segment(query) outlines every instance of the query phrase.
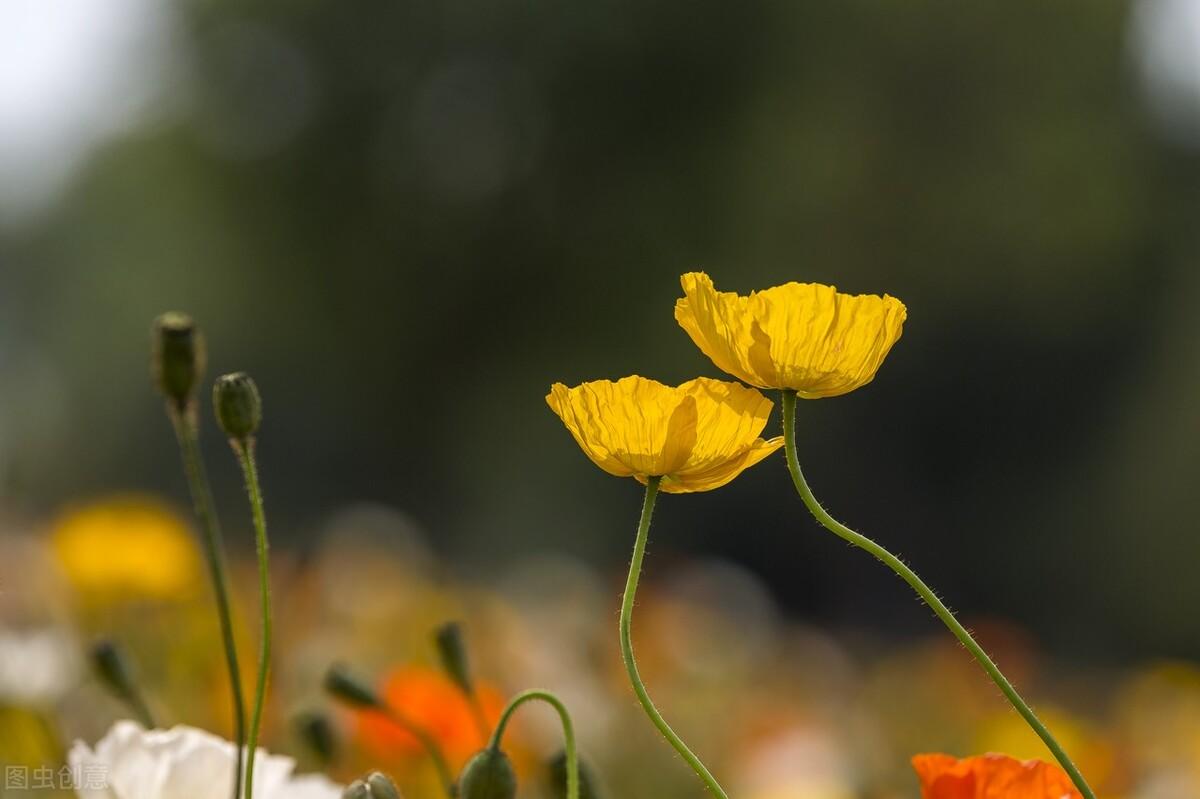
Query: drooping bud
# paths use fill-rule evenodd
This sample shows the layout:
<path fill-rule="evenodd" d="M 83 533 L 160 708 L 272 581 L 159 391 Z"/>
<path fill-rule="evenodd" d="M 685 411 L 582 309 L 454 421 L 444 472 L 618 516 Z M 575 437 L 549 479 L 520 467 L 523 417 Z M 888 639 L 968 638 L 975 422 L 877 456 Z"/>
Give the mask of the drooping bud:
<path fill-rule="evenodd" d="M 91 661 L 97 675 L 108 688 L 122 699 L 126 699 L 134 693 L 134 679 L 131 667 L 123 651 L 111 640 L 100 640 L 91 649 Z"/>
<path fill-rule="evenodd" d="M 381 772 L 375 771 L 367 776 L 366 782 L 371 792 L 372 799 L 402 799 L 400 792 L 390 778 Z"/>
<path fill-rule="evenodd" d="M 329 694 L 351 706 L 359 708 L 380 710 L 385 707 L 377 694 L 365 683 L 350 673 L 347 667 L 342 664 L 333 664 L 325 675 L 324 686 Z"/>
<path fill-rule="evenodd" d="M 312 711 L 303 713 L 296 717 L 293 723 L 297 734 L 304 743 L 306 747 L 317 759 L 322 767 L 332 762 L 337 747 L 336 738 L 332 725 L 327 716 L 318 712 Z"/>
<path fill-rule="evenodd" d="M 203 337 L 190 316 L 180 312 L 166 312 L 155 320 L 153 331 L 152 373 L 157 386 L 164 396 L 180 409 L 186 407 L 193 398 L 205 367 L 205 350 Z"/>
<path fill-rule="evenodd" d="M 138 688 L 133 668 L 128 658 L 123 651 L 115 642 L 108 640 L 101 640 L 92 647 L 90 654 L 91 663 L 98 677 L 114 695 L 127 704 L 147 728 L 154 728 L 154 719 Z"/>
<path fill-rule="evenodd" d="M 547 763 L 550 776 L 551 796 L 555 799 L 565 799 L 567 795 L 567 759 L 565 751 L 560 751 Z M 579 776 L 579 799 L 598 799 L 597 781 L 585 761 L 580 758 L 578 762 Z"/>
<path fill-rule="evenodd" d="M 258 430 L 262 416 L 262 408 L 260 395 L 254 382 L 244 371 L 220 376 L 214 384 L 213 395 L 213 403 L 218 422 L 230 439 L 240 442 L 252 438 Z"/>
<path fill-rule="evenodd" d="M 461 624 L 457 622 L 448 622 L 435 630 L 435 642 L 443 670 L 467 696 L 472 696 L 474 689 L 466 646 Z"/>
<path fill-rule="evenodd" d="M 516 776 L 511 761 L 505 753 L 498 749 L 488 747 L 477 754 L 469 761 L 463 770 L 458 784 L 459 792 L 459 799 L 514 799 L 516 792 Z"/>

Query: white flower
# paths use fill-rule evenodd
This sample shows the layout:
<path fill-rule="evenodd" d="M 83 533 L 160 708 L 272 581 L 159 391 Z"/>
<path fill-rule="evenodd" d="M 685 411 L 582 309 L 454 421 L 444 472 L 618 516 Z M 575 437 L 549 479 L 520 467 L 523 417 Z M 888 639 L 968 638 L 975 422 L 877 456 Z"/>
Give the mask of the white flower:
<path fill-rule="evenodd" d="M 169 730 L 146 730 L 133 721 L 117 721 L 93 750 L 81 741 L 76 741 L 69 754 L 69 762 L 80 799 L 229 799 L 235 765 L 235 748 L 233 744 L 204 731 L 186 726 L 177 726 Z M 321 775 L 292 776 L 295 764 L 291 758 L 269 754 L 260 748 L 255 760 L 254 795 L 257 799 L 341 799 L 342 788 Z"/>
<path fill-rule="evenodd" d="M 80 679 L 80 658 L 73 641 L 65 632 L 51 628 L 24 632 L 0 629 L 0 701 L 21 705 L 37 705 L 54 703 Z"/>

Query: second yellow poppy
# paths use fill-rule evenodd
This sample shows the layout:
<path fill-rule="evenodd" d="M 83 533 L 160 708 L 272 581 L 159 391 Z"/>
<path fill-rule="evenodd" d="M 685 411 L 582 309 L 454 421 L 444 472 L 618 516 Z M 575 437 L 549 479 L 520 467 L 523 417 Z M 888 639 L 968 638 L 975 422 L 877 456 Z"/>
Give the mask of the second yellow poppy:
<path fill-rule="evenodd" d="M 869 383 L 893 345 L 900 337 L 907 310 L 902 302 L 891 296 L 842 294 L 829 285 L 790 283 L 743 296 L 730 292 L 718 292 L 708 275 L 698 272 L 682 275 L 681 283 L 685 296 L 676 302 L 675 318 L 700 349 L 722 370 L 761 389 L 791 389 L 804 398 L 835 397 Z"/>

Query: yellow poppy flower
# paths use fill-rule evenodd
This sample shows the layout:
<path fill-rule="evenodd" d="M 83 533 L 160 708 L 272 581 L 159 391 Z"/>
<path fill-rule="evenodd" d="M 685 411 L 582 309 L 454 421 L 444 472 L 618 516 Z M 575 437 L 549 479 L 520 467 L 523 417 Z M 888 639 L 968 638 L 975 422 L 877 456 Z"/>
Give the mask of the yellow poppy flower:
<path fill-rule="evenodd" d="M 783 438 L 764 440 L 759 436 L 770 415 L 772 403 L 757 391 L 737 384 L 700 377 L 674 388 L 636 375 L 615 382 L 604 380 L 585 383 L 572 389 L 558 382 L 545 398 L 588 457 L 605 472 L 622 477 L 632 476 L 644 484 L 650 476 L 661 476 L 660 489 L 671 494 L 711 490 L 723 485 L 782 446 Z"/>
<path fill-rule="evenodd" d="M 899 339 L 907 310 L 901 301 L 889 296 L 839 294 L 831 285 L 790 283 L 741 297 L 735 293 L 716 291 L 711 279 L 704 273 L 687 273 L 680 278 L 685 297 L 676 301 L 675 318 L 696 344 L 718 368 L 762 389 L 792 389 L 802 398 L 831 397 L 846 393 L 869 383 L 893 344 Z"/>
<path fill-rule="evenodd" d="M 69 580 L 79 590 L 93 596 L 137 595 L 164 598 L 175 598 L 189 595 L 195 587 L 199 573 L 194 544 L 184 521 L 167 507 L 152 500 L 126 497 L 96 503 L 70 511 L 58 521 L 52 535 L 53 547 Z"/>

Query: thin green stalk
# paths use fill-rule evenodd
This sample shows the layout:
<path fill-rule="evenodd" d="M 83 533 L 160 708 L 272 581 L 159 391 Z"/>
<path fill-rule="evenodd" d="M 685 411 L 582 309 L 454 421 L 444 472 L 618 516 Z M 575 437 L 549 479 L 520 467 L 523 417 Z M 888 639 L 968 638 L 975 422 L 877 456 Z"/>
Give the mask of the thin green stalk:
<path fill-rule="evenodd" d="M 444 755 L 434 737 L 420 726 L 410 720 L 394 708 L 387 705 L 384 709 L 389 719 L 415 737 L 428 754 L 442 783 L 447 797 L 453 799 L 456 795 L 455 780 Z"/>
<path fill-rule="evenodd" d="M 795 437 L 795 411 L 797 394 L 786 389 L 783 393 L 783 421 L 787 464 L 797 491 L 808 509 L 821 525 L 847 542 L 868 552 L 895 572 L 929 605 L 938 617 L 975 659 L 1021 716 L 1051 751 L 1085 799 L 1095 799 L 1095 795 L 1076 766 L 1047 728 L 1039 719 L 994 662 L 933 591 L 902 561 L 880 545 L 836 520 L 822 507 L 804 478 L 798 461 Z"/>
<path fill-rule="evenodd" d="M 248 752 L 245 782 L 245 799 L 252 799 L 254 766 L 265 698 L 271 655 L 272 624 L 268 542 L 265 516 L 255 460 L 253 438 L 247 438 L 239 442 L 234 442 L 234 447 L 240 459 L 254 523 L 258 564 L 261 619 L 260 646 L 255 698 L 248 740 Z"/>
<path fill-rule="evenodd" d="M 142 725 L 147 729 L 156 729 L 156 725 L 154 717 L 148 705 L 140 691 L 132 687 L 123 697 Z"/>
<path fill-rule="evenodd" d="M 232 799 L 240 799 L 244 749 L 246 737 L 244 700 L 236 648 L 221 532 L 203 460 L 199 450 L 198 431 L 194 407 L 179 408 L 168 400 L 168 411 L 180 448 L 184 469 L 194 504 L 194 511 L 203 530 L 204 553 L 214 592 L 232 695 L 232 705 L 236 750 Z"/>
<path fill-rule="evenodd" d="M 470 710 L 476 725 L 484 739 L 492 732 L 477 691 L 473 686 L 466 696 Z"/>
<path fill-rule="evenodd" d="M 710 772 L 666 722 L 653 703 L 640 676 L 634 655 L 631 637 L 631 627 L 632 613 L 647 542 L 651 518 L 661 478 L 654 475 L 647 480 L 646 492 L 620 615 L 620 640 L 623 660 L 634 691 L 646 714 L 657 729 L 700 778 L 712 795 L 721 799 L 728 799 L 727 795 Z"/>
<path fill-rule="evenodd" d="M 536 690 L 528 690 L 514 697 L 503 712 L 494 731 L 489 745 L 492 750 L 499 751 L 502 737 L 510 718 L 518 707 L 529 701 L 538 700 L 546 702 L 556 710 L 561 720 L 563 731 L 567 765 L 567 799 L 579 799 L 580 784 L 577 752 L 574 730 L 571 718 L 564 704 L 551 692 Z"/>

